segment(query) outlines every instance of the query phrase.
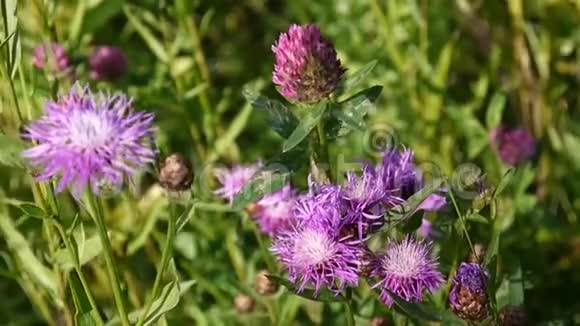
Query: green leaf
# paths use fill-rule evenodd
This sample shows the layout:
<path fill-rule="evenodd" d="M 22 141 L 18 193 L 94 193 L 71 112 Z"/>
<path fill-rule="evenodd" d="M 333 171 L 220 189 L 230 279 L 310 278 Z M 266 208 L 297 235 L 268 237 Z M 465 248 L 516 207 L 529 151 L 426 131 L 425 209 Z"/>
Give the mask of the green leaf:
<path fill-rule="evenodd" d="M 250 105 L 246 105 L 236 116 L 224 134 L 219 137 L 215 142 L 214 149 L 209 156 L 207 161 L 215 161 L 219 157 L 225 153 L 234 143 L 236 139 L 240 134 L 246 126 L 249 119 L 252 111 Z"/>
<path fill-rule="evenodd" d="M 443 182 L 443 179 L 438 178 L 433 180 L 428 184 L 424 186 L 421 190 L 411 196 L 406 202 L 401 205 L 395 207 L 390 211 L 392 211 L 388 217 L 393 220 L 405 220 L 414 214 L 419 207 L 430 195 L 439 190 Z"/>
<path fill-rule="evenodd" d="M 167 53 L 163 46 L 157 39 L 151 31 L 137 16 L 133 14 L 135 7 L 124 6 L 123 10 L 128 19 L 129 22 L 135 29 L 143 39 L 147 45 L 160 61 L 164 63 L 169 63 L 169 58 Z"/>
<path fill-rule="evenodd" d="M 267 97 L 255 94 L 247 89 L 244 89 L 243 94 L 246 99 L 254 109 L 264 112 L 267 116 L 267 124 L 277 133 L 284 138 L 288 138 L 297 127 L 299 122 L 295 115 L 282 103 L 276 100 L 267 98 Z"/>
<path fill-rule="evenodd" d="M 159 297 L 153 303 L 151 307 L 150 311 L 146 317 L 144 325 L 151 325 L 167 312 L 173 309 L 178 305 L 181 295 L 187 291 L 196 281 L 188 281 L 183 283 L 173 282 L 166 285 L 163 289 Z M 130 313 L 129 319 L 132 320 Z"/>
<path fill-rule="evenodd" d="M 103 0 L 98 2 L 98 4 L 92 6 L 86 10 L 84 18 L 82 22 L 82 35 L 91 34 L 107 24 L 113 17 L 121 12 L 126 1 L 124 0 L 119 0 L 113 1 Z"/>
<path fill-rule="evenodd" d="M 327 102 L 322 102 L 315 107 L 310 109 L 305 115 L 296 128 L 284 143 L 283 146 L 283 152 L 287 152 L 301 143 L 303 139 L 307 137 L 312 130 L 318 123 L 323 116 L 329 106 Z"/>
<path fill-rule="evenodd" d="M 483 264 L 485 268 L 486 267 L 492 262 L 497 255 L 498 254 L 500 237 L 501 233 L 500 229 L 496 226 L 494 224 L 492 236 L 489 244 L 487 247 L 486 253 Z"/>
<path fill-rule="evenodd" d="M 397 307 L 406 315 L 410 317 L 428 321 L 439 322 L 443 321 L 443 317 L 433 311 L 435 309 L 427 309 L 425 304 L 416 304 L 407 302 L 400 298 L 389 290 L 385 290 L 389 295 L 394 302 Z"/>
<path fill-rule="evenodd" d="M 494 196 L 494 198 L 498 195 L 502 193 L 510 182 L 515 172 L 515 168 L 509 168 L 504 174 L 500 182 L 494 192 L 493 198 Z"/>
<path fill-rule="evenodd" d="M 189 280 L 181 282 L 181 283 L 174 281 L 164 286 L 158 298 L 153 303 L 149 312 L 144 321 L 144 325 L 151 325 L 167 312 L 175 308 L 179 302 L 181 296 L 182 296 L 197 282 L 193 280 Z M 131 323 L 137 323 L 141 314 L 143 313 L 143 309 L 140 309 L 129 313 L 128 318 Z M 120 324 L 119 318 L 116 317 L 105 324 L 107 326 L 111 326 Z"/>
<path fill-rule="evenodd" d="M 378 61 L 373 59 L 372 61 L 368 63 L 360 69 L 351 74 L 344 77 L 339 86 L 337 93 L 343 94 L 351 91 L 360 83 L 367 78 L 372 71 L 376 65 Z"/>
<path fill-rule="evenodd" d="M 26 149 L 26 144 L 21 140 L 9 137 L 3 134 L 0 134 L 0 164 L 12 167 L 20 167 L 24 166 L 22 156 L 21 158 L 22 151 Z"/>
<path fill-rule="evenodd" d="M 485 224 L 489 224 L 489 220 L 483 216 L 479 214 L 475 213 L 465 216 L 467 220 L 479 223 Z"/>
<path fill-rule="evenodd" d="M 364 120 L 370 109 L 377 99 L 381 92 L 383 87 L 381 86 L 374 86 L 361 91 L 349 98 L 332 107 L 331 115 L 339 121 L 341 125 L 345 125 L 353 129 L 364 131 L 366 124 Z M 341 135 L 340 131 L 338 135 Z"/>
<path fill-rule="evenodd" d="M 82 266 L 86 264 L 98 256 L 102 251 L 102 243 L 97 235 L 91 237 L 86 240 L 83 235 L 84 231 L 75 233 L 75 238 L 73 243 L 77 243 L 77 249 L 79 257 L 79 261 Z M 73 259 L 69 250 L 65 248 L 61 248 L 55 253 L 54 258 L 56 262 L 64 269 L 70 269 L 74 268 L 74 263 Z"/>
<path fill-rule="evenodd" d="M 496 128 L 500 124 L 502 117 L 503 112 L 505 107 L 506 99 L 505 95 L 498 92 L 494 94 L 487 109 L 486 116 L 486 125 L 489 130 Z"/>
<path fill-rule="evenodd" d="M 24 214 L 31 217 L 41 219 L 47 218 L 48 216 L 44 210 L 33 203 L 23 203 L 18 206 L 20 210 L 22 210 Z"/>
<path fill-rule="evenodd" d="M 76 325 L 83 326 L 96 326 L 100 318 L 97 311 L 93 310 L 88 299 L 87 294 L 84 290 L 81 283 L 76 274 L 71 274 L 68 279 L 76 311 L 75 315 Z"/>
<path fill-rule="evenodd" d="M 19 265 L 22 266 L 24 272 L 28 273 L 33 281 L 47 291 L 53 300 L 58 300 L 56 277 L 52 270 L 45 266 L 35 255 L 25 237 L 19 232 L 14 223 L 2 208 L 0 208 L 0 230 L 8 247 L 19 262 Z"/>
<path fill-rule="evenodd" d="M 238 195 L 234 198 L 233 206 L 240 209 L 245 207 L 248 204 L 260 199 L 265 195 L 280 189 L 287 183 L 289 175 L 290 174 L 280 171 L 267 170 L 261 170 L 255 173 L 252 177 L 244 186 Z"/>
<path fill-rule="evenodd" d="M 516 264 L 517 266 L 515 272 L 510 275 L 508 280 L 509 282 L 509 302 L 511 305 L 520 306 L 524 305 L 524 285 L 522 271 L 520 262 L 518 260 Z"/>
<path fill-rule="evenodd" d="M 297 288 L 290 282 L 284 278 L 273 275 L 268 275 L 267 277 L 272 280 L 285 287 L 290 291 L 295 294 L 299 296 L 310 300 L 322 302 L 343 302 L 347 299 L 341 294 L 336 295 L 328 290 L 326 289 L 321 289 L 318 294 L 315 295 L 315 291 L 311 289 L 305 289 L 299 293 L 297 292 Z"/>

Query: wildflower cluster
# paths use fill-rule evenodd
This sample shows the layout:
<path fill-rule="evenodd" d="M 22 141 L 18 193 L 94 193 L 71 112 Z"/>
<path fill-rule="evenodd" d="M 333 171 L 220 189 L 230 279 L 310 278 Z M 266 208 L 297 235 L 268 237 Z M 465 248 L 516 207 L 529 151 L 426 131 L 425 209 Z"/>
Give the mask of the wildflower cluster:
<path fill-rule="evenodd" d="M 418 191 L 423 183 L 413 161 L 413 153 L 409 150 L 388 149 L 384 152 L 382 161 L 377 164 L 363 163 L 361 167 L 362 173 L 348 172 L 344 184 L 323 184 L 311 181 L 307 193 L 299 194 L 288 185 L 256 202 L 250 212 L 262 231 L 273 238 L 271 250 L 288 271 L 288 279 L 297 285 L 298 292 L 311 287 L 317 294 L 324 288 L 337 294 L 343 292 L 346 287 L 357 287 L 362 278 L 369 278 L 380 292 L 381 300 L 391 306 L 390 292 L 410 302 L 421 301 L 423 292 L 433 292 L 443 283 L 443 276 L 437 269 L 438 263 L 431 255 L 429 242 L 415 239 L 409 236 L 403 240 L 390 242 L 383 253 L 372 253 L 365 244 L 371 236 L 385 224 L 384 216 L 388 210 L 402 204 L 411 196 Z M 234 167 L 230 170 L 218 169 L 217 176 L 222 185 L 215 193 L 230 201 L 259 168 L 259 164 Z M 425 209 L 440 208 L 443 197 L 433 195 L 423 203 Z"/>

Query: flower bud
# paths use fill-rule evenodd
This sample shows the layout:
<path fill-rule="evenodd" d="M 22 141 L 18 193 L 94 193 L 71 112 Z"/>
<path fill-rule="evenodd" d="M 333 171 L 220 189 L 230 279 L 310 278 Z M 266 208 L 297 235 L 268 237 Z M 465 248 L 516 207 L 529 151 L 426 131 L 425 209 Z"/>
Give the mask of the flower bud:
<path fill-rule="evenodd" d="M 388 326 L 393 325 L 387 317 L 379 316 L 375 316 L 370 320 L 369 325 L 372 326 Z"/>
<path fill-rule="evenodd" d="M 453 286 L 449 295 L 450 305 L 452 309 L 457 315 L 463 319 L 474 321 L 480 321 L 485 319 L 488 315 L 488 304 L 487 287 L 488 275 L 478 263 L 461 263 L 452 282 Z"/>
<path fill-rule="evenodd" d="M 123 51 L 119 48 L 111 46 L 100 46 L 94 50 L 89 59 L 90 77 L 95 80 L 116 80 L 123 76 L 127 69 L 128 61 Z"/>
<path fill-rule="evenodd" d="M 253 311 L 255 307 L 255 303 L 254 299 L 247 295 L 243 294 L 239 294 L 235 297 L 234 302 L 234 304 L 236 311 L 242 314 L 247 313 L 249 313 Z"/>
<path fill-rule="evenodd" d="M 501 308 L 499 315 L 500 326 L 521 326 L 530 325 L 528 316 L 526 312 L 522 307 L 510 305 L 508 305 Z"/>
<path fill-rule="evenodd" d="M 269 274 L 267 270 L 262 270 L 254 277 L 254 288 L 257 293 L 264 296 L 268 296 L 272 295 L 276 293 L 278 289 L 278 284 L 267 277 Z"/>
<path fill-rule="evenodd" d="M 345 71 L 337 57 L 336 51 L 332 43 L 322 36 L 319 27 L 315 25 L 291 25 L 287 33 L 282 33 L 272 48 L 276 61 L 273 74 L 273 80 L 282 96 L 293 102 L 308 103 L 315 103 L 330 95 L 335 90 Z"/>
<path fill-rule="evenodd" d="M 491 131 L 490 135 L 490 139 L 492 146 L 501 160 L 508 165 L 515 166 L 520 164 L 530 159 L 535 155 L 536 149 L 535 140 L 528 130 L 524 128 L 509 129 L 503 125 Z"/>
<path fill-rule="evenodd" d="M 193 176 L 192 175 L 192 167 L 190 161 L 182 155 L 178 153 L 174 153 L 167 157 L 161 166 L 159 178 L 160 184 L 166 189 L 170 191 L 184 191 L 189 189 L 192 183 Z"/>

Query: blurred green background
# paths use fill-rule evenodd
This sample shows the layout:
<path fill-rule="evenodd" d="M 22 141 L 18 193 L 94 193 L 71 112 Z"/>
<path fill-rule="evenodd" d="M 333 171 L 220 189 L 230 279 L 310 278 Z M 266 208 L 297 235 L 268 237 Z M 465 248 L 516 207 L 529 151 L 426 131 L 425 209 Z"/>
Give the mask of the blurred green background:
<path fill-rule="evenodd" d="M 17 63 L 12 78 L 24 121 L 40 116 L 44 99 L 67 88 L 67 81 L 56 82 L 31 65 L 32 49 L 43 42 L 54 40 L 64 45 L 76 66 L 77 78 L 88 82 L 85 59 L 95 45 L 113 45 L 122 48 L 129 58 L 129 72 L 119 83 L 92 83 L 94 88 L 126 92 L 135 98 L 136 107 L 157 113 L 158 144 L 163 154 L 178 151 L 193 159 L 197 175 L 206 175 L 208 163 L 230 164 L 270 158 L 280 152 L 281 139 L 270 131 L 262 115 L 252 110 L 241 94 L 245 87 L 257 88 L 271 97 L 279 97 L 270 81 L 273 64 L 272 43 L 292 23 L 316 23 L 336 47 L 342 63 L 351 72 L 374 59 L 379 61 L 366 85 L 384 85 L 383 93 L 369 116 L 368 130 L 336 141 L 332 152 L 343 154 L 348 162 L 375 156 L 374 145 L 392 141 L 415 150 L 418 163 L 435 164 L 448 176 L 457 176 L 469 162 L 480 168 L 492 184 L 497 184 L 507 170 L 489 146 L 488 133 L 500 123 L 531 129 L 539 145 L 535 159 L 517 168 L 498 204 L 497 220 L 493 224 L 501 234 L 498 258 L 501 266 L 521 265 L 525 304 L 535 322 L 556 325 L 580 323 L 580 115 L 580 0 L 387 0 L 199 1 L 103 0 L 59 1 L 28 0 L 18 2 L 19 53 L 14 53 Z M 231 213 L 208 209 L 197 213 L 176 239 L 175 270 L 185 279 L 193 279 L 198 283 L 184 294 L 178 307 L 168 314 L 168 325 L 269 323 L 265 307 L 248 316 L 235 313 L 232 298 L 240 292 L 251 292 L 252 276 L 262 264 L 247 218 Z M 154 268 L 164 236 L 166 203 L 150 175 L 145 175 L 138 189 L 108 201 L 113 238 L 133 306 L 138 306 L 154 276 Z M 45 323 L 40 312 L 29 313 L 36 300 L 47 301 L 51 314 L 56 308 L 38 286 L 30 282 L 26 264 L 4 232 L 0 247 L 3 259 L 0 282 L 0 324 L 5 325 L 37 325 Z M 25 169 L 5 164 L 13 154 L 6 143 L 0 156 L 0 193 L 5 202 L 1 208 L 33 254 L 48 267 L 55 263 L 47 256 L 41 221 L 26 218 L 8 202 L 12 199 L 32 200 Z M 0 124 L 2 133 L 15 138 L 22 125 L 14 110 L 16 105 L 10 85 L 10 69 L 3 67 L 0 88 Z M 284 304 L 294 304 L 297 324 L 320 323 L 324 315 L 315 304 L 297 298 Z M 106 297 L 109 290 L 98 260 L 86 266 L 98 297 Z M 489 236 L 485 225 L 472 227 L 475 241 L 487 243 Z M 71 224 L 75 203 L 66 195 L 60 196 L 71 214 L 63 224 Z M 198 189 L 198 197 L 211 202 L 211 189 Z M 443 216 L 435 216 L 436 225 L 445 230 L 447 223 Z M 3 59 L 13 55 L 2 51 Z"/>

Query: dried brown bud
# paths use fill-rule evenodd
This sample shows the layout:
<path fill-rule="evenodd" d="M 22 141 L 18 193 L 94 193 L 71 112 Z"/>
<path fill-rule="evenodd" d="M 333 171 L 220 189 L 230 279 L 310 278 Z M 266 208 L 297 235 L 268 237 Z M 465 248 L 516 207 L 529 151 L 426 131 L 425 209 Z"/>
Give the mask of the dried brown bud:
<path fill-rule="evenodd" d="M 234 302 L 235 308 L 237 312 L 242 313 L 249 313 L 253 311 L 255 306 L 255 302 L 254 299 L 247 295 L 243 294 L 239 294 L 235 297 Z"/>
<path fill-rule="evenodd" d="M 174 153 L 167 157 L 161 165 L 159 180 L 160 184 L 166 189 L 170 191 L 184 191 L 189 189 L 192 183 L 193 176 L 192 175 L 192 167 L 190 162 L 182 155 L 178 153 Z"/>
<path fill-rule="evenodd" d="M 499 326 L 522 326 L 529 325 L 529 320 L 526 312 L 523 308 L 519 306 L 508 305 L 501 308 L 499 315 Z"/>
<path fill-rule="evenodd" d="M 276 293 L 278 289 L 278 284 L 267 277 L 269 274 L 267 270 L 262 270 L 254 277 L 254 288 L 257 293 L 261 295 L 267 296 L 272 295 Z"/>
<path fill-rule="evenodd" d="M 387 317 L 378 316 L 375 316 L 370 320 L 369 325 L 372 326 L 388 326 L 393 325 Z"/>

